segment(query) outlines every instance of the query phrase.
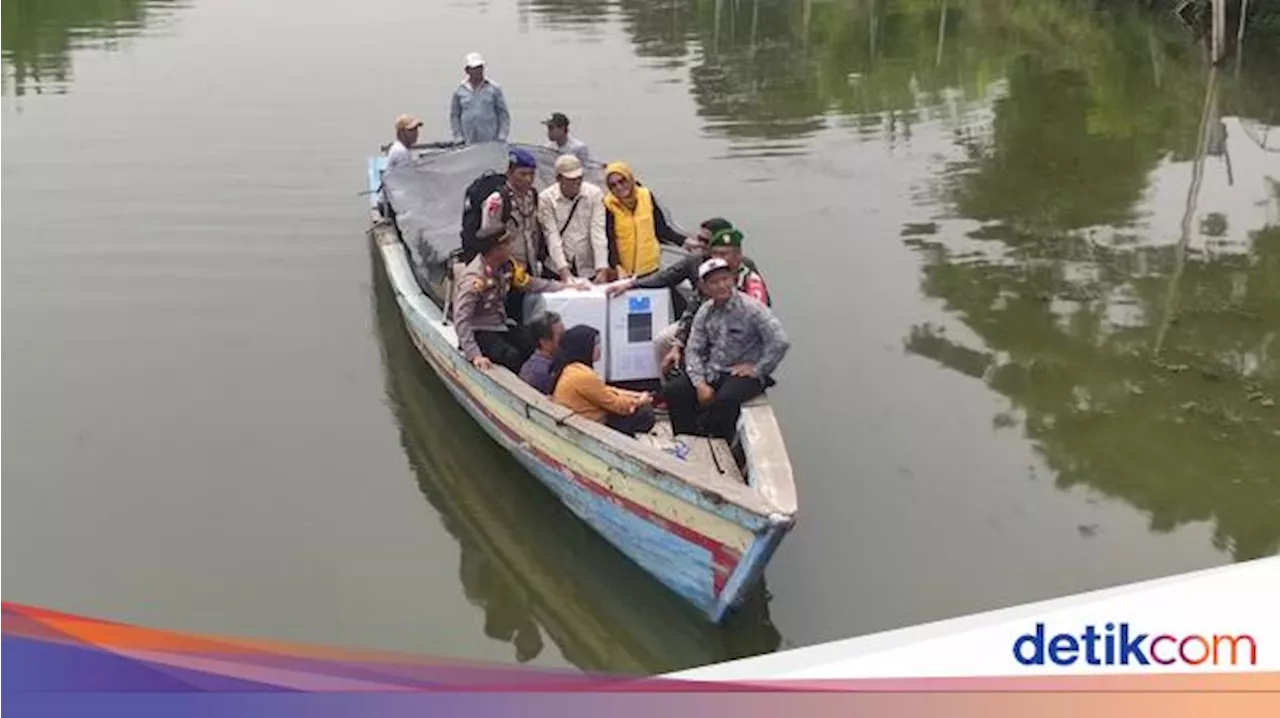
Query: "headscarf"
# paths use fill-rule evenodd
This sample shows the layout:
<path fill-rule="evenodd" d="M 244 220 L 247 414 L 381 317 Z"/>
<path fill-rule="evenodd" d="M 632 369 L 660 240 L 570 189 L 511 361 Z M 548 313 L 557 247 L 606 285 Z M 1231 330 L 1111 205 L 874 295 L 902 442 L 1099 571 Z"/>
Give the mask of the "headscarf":
<path fill-rule="evenodd" d="M 562 336 L 559 347 L 554 355 L 551 367 L 551 384 L 553 391 L 565 367 L 572 363 L 581 363 L 589 367 L 593 366 L 594 350 L 599 332 L 594 327 L 579 324 L 569 328 Z"/>
<path fill-rule="evenodd" d="M 610 198 L 625 205 L 629 208 L 634 207 L 638 199 L 637 193 L 638 191 L 633 172 L 627 163 L 620 161 L 615 161 L 607 164 L 605 168 L 604 176 L 607 184 L 609 176 L 613 174 L 619 174 L 624 176 L 630 181 L 634 188 L 632 193 L 627 199 L 623 200 L 616 197 L 611 191 L 606 195 L 606 199 Z"/>

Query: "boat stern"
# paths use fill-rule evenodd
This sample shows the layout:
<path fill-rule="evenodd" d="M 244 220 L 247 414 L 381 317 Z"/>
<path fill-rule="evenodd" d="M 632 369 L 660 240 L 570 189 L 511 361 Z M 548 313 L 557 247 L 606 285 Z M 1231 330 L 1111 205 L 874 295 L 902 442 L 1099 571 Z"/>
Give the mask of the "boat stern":
<path fill-rule="evenodd" d="M 768 525 L 764 532 L 758 535 L 741 559 L 722 589 L 713 605 L 708 609 L 708 615 L 714 622 L 719 623 L 735 608 L 740 605 L 752 588 L 760 582 L 766 568 L 783 539 L 789 534 L 795 523 L 793 515 L 775 514 L 769 517 Z"/>

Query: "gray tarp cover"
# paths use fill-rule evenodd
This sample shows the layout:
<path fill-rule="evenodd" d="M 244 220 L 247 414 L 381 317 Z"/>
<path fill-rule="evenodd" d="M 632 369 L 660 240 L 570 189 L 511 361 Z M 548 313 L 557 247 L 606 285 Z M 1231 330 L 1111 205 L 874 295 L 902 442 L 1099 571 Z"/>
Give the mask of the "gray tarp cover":
<path fill-rule="evenodd" d="M 401 237 L 409 249 L 419 285 L 441 303 L 448 255 L 461 246 L 460 229 L 466 189 L 475 179 L 488 171 L 505 172 L 508 161 L 508 147 L 520 147 L 531 152 L 537 160 L 536 186 L 540 191 L 555 181 L 554 163 L 558 153 L 545 147 L 494 142 L 432 152 L 383 175 L 383 195 L 393 210 Z M 586 168 L 586 180 L 604 189 L 603 165 L 592 161 Z M 682 230 L 665 205 L 664 210 L 671 227 Z M 664 262 L 672 261 L 672 257 L 664 255 Z"/>
<path fill-rule="evenodd" d="M 508 160 L 508 145 L 494 142 L 434 152 L 384 174 L 383 179 L 383 195 L 393 209 L 400 234 L 411 253 L 415 272 L 421 285 L 441 301 L 440 291 L 446 272 L 445 263 L 450 253 L 461 246 L 460 228 L 466 188 L 486 171 L 505 172 Z M 548 148 L 512 144 L 534 153 L 538 165 L 536 185 L 539 191 L 555 181 L 554 164 L 557 154 Z M 587 169 L 586 180 L 603 187 L 600 164 L 592 163 Z"/>

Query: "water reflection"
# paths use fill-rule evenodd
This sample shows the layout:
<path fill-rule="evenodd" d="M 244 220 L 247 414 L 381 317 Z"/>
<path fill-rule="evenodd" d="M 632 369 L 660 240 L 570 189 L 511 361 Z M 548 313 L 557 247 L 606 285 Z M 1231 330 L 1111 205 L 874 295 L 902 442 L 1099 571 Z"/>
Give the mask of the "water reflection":
<path fill-rule="evenodd" d="M 1134 87 L 1121 82 L 1116 102 L 1134 103 L 1126 107 L 1110 108 L 1097 104 L 1095 88 L 1083 72 L 1071 67 L 1052 66 L 1042 57 L 1023 56 L 1011 65 L 1007 79 L 1007 93 L 996 102 L 994 126 L 988 136 L 963 140 L 970 159 L 956 175 L 955 200 L 961 215 L 980 220 L 998 220 L 1018 232 L 1055 232 L 1097 225 L 1121 225 L 1133 220 L 1132 211 L 1146 187 L 1148 174 L 1167 152 L 1186 154 L 1195 136 L 1199 108 L 1160 100 L 1161 93 L 1147 82 L 1148 92 L 1123 92 Z"/>
<path fill-rule="evenodd" d="M 529 3 L 532 13 L 552 26 L 569 27 L 580 30 L 585 26 L 598 23 L 610 14 L 613 3 L 609 0 L 533 0 Z"/>
<path fill-rule="evenodd" d="M 401 441 L 421 489 L 459 545 L 461 552 L 459 578 L 469 601 L 485 610 L 484 633 L 490 638 L 511 644 L 517 661 L 536 659 L 549 639 L 559 647 L 566 659 L 585 670 L 651 674 L 774 651 L 782 640 L 769 619 L 765 589 L 758 590 L 725 626 L 716 628 L 642 572 L 587 528 L 482 432 L 427 367 L 409 339 L 377 256 L 370 256 L 374 267 L 375 302 L 389 401 L 401 426 Z"/>
<path fill-rule="evenodd" d="M 866 118 L 858 121 L 879 127 L 880 119 L 865 116 L 883 112 L 900 113 L 888 122 L 895 132 L 905 132 L 920 119 L 919 110 L 946 103 L 945 89 L 980 85 L 989 80 L 991 59 L 1001 56 L 1003 43 L 972 36 L 987 29 L 967 19 L 973 15 L 964 3 L 867 1 L 779 0 L 700 0 L 689 3 L 671 3 L 664 0 L 623 0 L 620 8 L 639 55 L 689 61 L 691 90 L 709 129 L 732 138 L 774 141 L 785 138 L 801 140 L 826 126 L 828 113 Z"/>
<path fill-rule="evenodd" d="M 108 45 L 119 39 L 139 34 L 149 25 L 187 4 L 187 0 L 7 0 L 3 7 L 3 27 L 0 45 L 6 70 L 6 92 L 22 95 L 29 91 L 62 93 L 71 78 L 71 51 L 82 48 Z"/>
<path fill-rule="evenodd" d="M 699 114 L 709 120 L 708 127 L 732 137 L 746 137 L 764 140 L 801 139 L 823 128 L 824 101 L 819 91 L 820 74 L 806 47 L 808 29 L 803 22 L 796 22 L 795 7 L 807 9 L 810 3 L 749 1 L 745 3 L 720 1 L 701 7 L 712 16 L 700 23 L 702 54 L 691 70 L 691 85 Z M 782 148 L 803 151 L 804 145 L 792 142 Z"/>
<path fill-rule="evenodd" d="M 765 141 L 804 140 L 836 117 L 838 122 L 899 137 L 909 135 L 912 126 L 940 114 L 953 114 L 955 102 L 984 102 L 1026 56 L 1050 56 L 1062 74 L 1043 79 L 1062 82 L 1076 95 L 1062 100 L 1070 103 L 1087 94 L 1092 102 L 1088 128 L 1173 135 L 1185 132 L 1184 100 L 1197 93 L 1198 80 L 1179 67 L 1203 51 L 1188 32 L 1165 16 L 1145 15 L 1128 6 L 1098 10 L 1057 0 L 960 2 L 952 0 L 620 0 L 621 19 L 640 56 L 661 60 L 664 65 L 689 68 L 691 91 L 708 129 L 733 139 Z M 1274 58 L 1258 57 L 1233 82 L 1227 112 L 1255 116 L 1275 112 L 1276 103 L 1259 102 L 1259 96 L 1278 98 L 1268 68 L 1275 66 Z M 575 15 L 577 21 L 608 16 L 603 6 Z M 541 1 L 534 5 L 565 18 L 558 2 Z M 785 147 L 803 152 L 805 146 L 794 141 Z M 1154 112 L 1142 111 L 1145 101 L 1154 101 Z M 1150 161 L 1146 153 L 1134 161 Z"/>
<path fill-rule="evenodd" d="M 999 429 L 1019 426 L 1057 475 L 1058 487 L 1087 486 L 1149 512 L 1151 530 L 1167 532 L 1193 521 L 1212 521 L 1215 546 L 1244 561 L 1280 551 L 1280 265 L 1280 161 L 1251 138 L 1250 122 L 1224 116 L 1224 107 L 1238 106 L 1248 81 L 1211 72 L 1195 53 L 1166 53 L 1159 43 L 1135 48 L 1117 28 L 1094 28 L 1094 18 L 1065 16 L 1055 32 L 1071 26 L 1078 47 L 1095 50 L 1086 64 L 1073 51 L 1020 57 L 1008 67 L 1005 93 L 995 102 L 993 123 L 957 138 L 958 159 L 945 166 L 946 219 L 903 230 L 925 259 L 921 287 L 982 341 L 977 347 L 935 324 L 916 324 L 904 341 L 908 350 L 980 380 L 1010 400 L 1010 410 L 992 421 Z"/>
<path fill-rule="evenodd" d="M 696 36 L 696 9 L 704 3 L 678 0 L 620 0 L 619 7 L 624 27 L 635 46 L 635 52 L 640 57 L 656 60 L 660 66 L 681 67 L 690 53 L 692 43 Z"/>

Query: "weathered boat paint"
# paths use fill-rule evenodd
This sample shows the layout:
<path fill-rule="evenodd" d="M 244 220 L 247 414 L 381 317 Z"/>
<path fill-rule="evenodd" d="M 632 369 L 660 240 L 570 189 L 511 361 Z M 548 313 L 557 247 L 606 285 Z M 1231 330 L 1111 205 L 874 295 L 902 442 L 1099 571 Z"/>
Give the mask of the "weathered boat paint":
<path fill-rule="evenodd" d="M 421 291 L 410 267 L 408 254 L 391 225 L 375 226 L 371 232 L 412 342 L 448 389 L 479 425 L 560 499 L 575 514 L 625 555 L 718 623 L 756 581 L 794 521 L 794 508 L 774 504 L 759 490 L 713 477 L 705 467 L 687 464 L 639 442 L 624 451 L 617 446 L 618 438 L 602 425 L 571 414 L 530 387 L 501 373 L 476 370 L 456 348 L 456 333 L 444 320 L 442 310 Z M 382 162 L 373 157 L 369 163 L 371 202 L 376 207 Z M 748 411 L 742 429 L 752 431 Z M 745 446 L 750 471 L 753 451 Z M 788 462 L 783 483 L 792 480 Z"/>

